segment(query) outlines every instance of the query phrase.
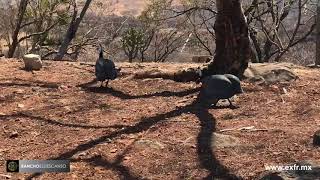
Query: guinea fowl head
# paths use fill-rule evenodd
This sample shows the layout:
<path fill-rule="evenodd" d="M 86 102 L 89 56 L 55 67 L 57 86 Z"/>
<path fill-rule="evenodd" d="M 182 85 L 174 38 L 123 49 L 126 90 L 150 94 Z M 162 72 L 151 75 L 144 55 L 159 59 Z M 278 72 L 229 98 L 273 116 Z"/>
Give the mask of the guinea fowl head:
<path fill-rule="evenodd" d="M 237 94 L 243 93 L 243 90 L 241 86 L 240 80 L 237 76 L 230 74 L 225 74 L 225 78 L 226 77 L 232 82 L 232 86 L 234 90 L 234 93 Z"/>
<path fill-rule="evenodd" d="M 101 44 L 99 44 L 99 59 L 103 59 L 103 48 Z"/>
<path fill-rule="evenodd" d="M 195 81 L 197 85 L 198 84 L 200 83 L 202 78 L 203 78 L 203 74 L 201 68 L 198 67 L 196 70 L 196 73 L 198 77 L 197 76 Z"/>

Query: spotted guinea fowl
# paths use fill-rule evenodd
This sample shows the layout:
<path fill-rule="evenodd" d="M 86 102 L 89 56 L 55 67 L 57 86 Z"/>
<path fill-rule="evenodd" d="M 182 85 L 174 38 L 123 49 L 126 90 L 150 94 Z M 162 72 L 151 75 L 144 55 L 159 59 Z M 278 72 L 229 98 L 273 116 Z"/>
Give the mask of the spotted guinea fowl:
<path fill-rule="evenodd" d="M 199 96 L 201 102 L 209 106 L 212 105 L 216 106 L 217 102 L 221 99 L 226 99 L 230 102 L 230 106 L 233 106 L 229 98 L 230 98 L 237 94 L 243 93 L 240 82 L 239 78 L 231 74 L 226 74 L 224 75 L 215 75 L 207 76 L 201 79 L 202 85 Z"/>
<path fill-rule="evenodd" d="M 96 62 L 95 69 L 95 73 L 97 81 L 101 81 L 101 87 L 103 86 L 103 82 L 107 80 L 106 85 L 107 88 L 108 84 L 109 80 L 113 80 L 117 78 L 121 69 L 119 68 L 117 69 L 113 61 L 109 59 L 104 59 L 103 54 L 103 49 L 101 45 L 102 44 L 99 44 L 100 48 L 99 57 L 97 61 Z"/>

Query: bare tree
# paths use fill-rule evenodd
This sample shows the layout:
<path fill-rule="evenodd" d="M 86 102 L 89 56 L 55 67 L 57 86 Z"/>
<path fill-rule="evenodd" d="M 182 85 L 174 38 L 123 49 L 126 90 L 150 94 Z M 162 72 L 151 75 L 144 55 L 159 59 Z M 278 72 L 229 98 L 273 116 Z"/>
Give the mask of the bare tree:
<path fill-rule="evenodd" d="M 206 10 L 200 9 L 189 15 L 188 12 L 186 15 L 192 27 L 192 33 L 196 39 L 199 44 L 200 47 L 210 55 L 214 55 L 214 43 L 215 39 L 214 28 L 214 22 L 216 13 L 209 11 L 210 15 L 205 14 L 209 12 Z"/>
<path fill-rule="evenodd" d="M 76 0 L 74 0 L 73 3 L 74 10 L 71 22 L 70 21 L 69 27 L 66 33 L 62 43 L 56 56 L 55 55 L 55 60 L 62 60 L 62 59 L 67 51 L 69 45 L 72 40 L 76 35 L 77 31 L 82 20 L 85 15 L 85 14 L 89 7 L 92 0 L 86 0 L 84 6 L 81 11 L 80 14 L 81 15 L 78 15 L 77 6 Z"/>
<path fill-rule="evenodd" d="M 9 47 L 9 50 L 7 55 L 9 58 L 13 57 L 17 48 L 24 40 L 26 44 L 26 48 L 28 48 L 28 41 L 26 40 L 32 39 L 33 46 L 32 44 L 33 49 L 35 49 L 36 45 L 41 44 L 46 40 L 49 33 L 55 26 L 61 22 L 61 11 L 66 10 L 58 6 L 64 3 L 64 1 L 52 1 L 38 0 L 40 1 L 32 0 L 21 0 L 18 4 L 17 10 L 14 6 L 14 3 L 7 2 L 6 6 L 9 8 L 5 11 L 10 15 L 0 14 L 3 19 L 3 25 L 6 26 L 6 34 L 9 34 L 5 38 Z M 10 16 L 17 17 L 13 21 Z"/>
<path fill-rule="evenodd" d="M 45 33 L 35 34 L 31 39 L 31 48 L 28 52 L 36 52 L 40 50 L 42 46 L 52 44 L 50 37 L 51 29 L 45 30 L 49 27 L 54 27 L 55 29 L 56 25 L 63 26 L 65 25 L 69 18 L 68 13 L 70 9 L 70 6 L 67 0 L 30 0 L 28 11 L 28 17 L 32 17 L 30 21 L 35 23 L 30 24 L 31 26 L 26 29 L 24 33 L 31 34 L 34 32 L 43 32 Z"/>
<path fill-rule="evenodd" d="M 215 43 L 214 24 L 216 17 L 217 12 L 215 10 L 215 1 L 213 0 L 202 0 L 200 1 L 185 1 L 183 4 L 185 11 L 185 15 L 188 20 L 188 22 L 192 28 L 191 27 L 192 33 L 192 46 L 193 50 L 196 47 L 203 51 L 212 56 L 214 55 L 215 48 L 214 41 Z M 183 12 L 177 12 L 178 14 Z"/>
<path fill-rule="evenodd" d="M 311 23 L 314 16 L 312 9 L 308 8 L 307 4 L 311 4 L 311 0 L 305 0 L 289 1 L 281 0 L 276 2 L 272 1 L 253 0 L 247 7 L 245 11 L 245 14 L 248 19 L 248 23 L 250 28 L 250 36 L 258 56 L 260 62 L 265 62 L 273 58 L 277 61 L 294 46 L 301 42 L 312 33 L 316 23 Z M 256 35 L 260 33 L 259 37 Z"/>
<path fill-rule="evenodd" d="M 18 9 L 19 8 L 15 6 L 14 2 L 10 1 L 11 0 L 7 0 L 5 1 L 1 1 L 0 4 L 0 32 L 1 34 L 0 39 L 2 39 L 6 41 L 7 45 L 10 45 L 11 43 L 12 35 L 14 27 L 14 25 L 16 22 L 16 17 Z"/>
<path fill-rule="evenodd" d="M 153 60 L 156 62 L 165 62 L 167 58 L 181 47 L 182 47 L 186 38 L 187 34 L 186 32 L 182 32 L 175 28 L 171 28 L 173 29 L 165 29 L 159 30 L 155 33 L 153 41 L 151 43 L 151 49 L 153 56 Z"/>
<path fill-rule="evenodd" d="M 139 51 L 141 62 L 144 62 L 145 60 L 145 54 L 146 52 L 149 48 L 154 37 L 155 33 L 156 30 L 152 28 L 150 29 L 144 29 L 144 35 L 145 35 L 143 39 L 143 43 L 141 45 L 139 49 Z"/>
<path fill-rule="evenodd" d="M 21 0 L 19 6 L 18 13 L 14 30 L 12 36 L 12 41 L 10 45 L 9 44 L 9 49 L 7 57 L 12 58 L 17 47 L 19 42 L 18 36 L 21 29 L 24 25 L 23 24 L 22 25 L 25 14 L 28 3 L 28 0 Z"/>

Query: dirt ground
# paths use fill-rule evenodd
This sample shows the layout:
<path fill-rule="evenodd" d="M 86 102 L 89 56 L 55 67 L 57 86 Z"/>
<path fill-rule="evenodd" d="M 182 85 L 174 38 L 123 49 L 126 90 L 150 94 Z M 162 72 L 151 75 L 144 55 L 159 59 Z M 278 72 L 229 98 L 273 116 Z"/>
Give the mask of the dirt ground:
<path fill-rule="evenodd" d="M 230 179 L 235 176 L 245 179 L 256 179 L 265 169 L 264 165 L 285 165 L 303 160 L 311 160 L 315 161 L 320 159 L 320 149 L 312 146 L 312 136 L 320 127 L 320 70 L 299 67 L 294 69 L 300 78 L 290 85 L 280 84 L 269 86 L 261 86 L 243 82 L 244 93 L 234 98 L 234 102 L 239 108 L 235 109 L 225 108 L 211 109 L 207 110 L 194 103 L 200 86 L 193 83 L 178 83 L 170 80 L 156 79 L 132 79 L 132 74 L 138 71 L 159 68 L 169 71 L 188 66 L 198 66 L 194 64 L 118 64 L 124 73 L 120 78 L 109 83 L 110 88 L 99 88 L 99 84 L 89 84 L 94 78 L 93 67 L 77 63 L 59 62 L 46 62 L 43 70 L 32 73 L 22 70 L 23 63 L 17 60 L 8 60 L 2 59 L 0 65 L 0 174 L 0 178 L 23 179 L 161 179 Z M 28 160 L 71 159 L 71 173 L 22 174 L 5 172 L 5 162 L 9 159 Z M 212 132 L 228 135 L 240 140 L 235 146 L 220 146 Z M 231 129 L 254 126 L 252 131 L 237 130 Z M 219 106 L 224 106 L 223 101 Z"/>

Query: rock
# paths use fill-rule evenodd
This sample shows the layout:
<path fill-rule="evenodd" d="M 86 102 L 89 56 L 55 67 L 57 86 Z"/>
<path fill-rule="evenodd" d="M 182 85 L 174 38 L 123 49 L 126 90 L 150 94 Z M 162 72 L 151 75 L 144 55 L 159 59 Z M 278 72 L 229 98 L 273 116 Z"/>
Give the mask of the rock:
<path fill-rule="evenodd" d="M 205 63 L 209 62 L 212 58 L 212 56 L 206 55 L 196 55 L 198 56 L 193 56 L 192 58 L 192 62 L 199 63 Z"/>
<path fill-rule="evenodd" d="M 320 68 L 320 65 L 313 64 L 309 64 L 308 66 L 307 64 L 307 67 L 312 68 Z"/>
<path fill-rule="evenodd" d="M 165 146 L 161 143 L 156 141 L 144 139 L 137 141 L 135 144 L 141 147 L 148 147 L 154 149 L 163 149 L 164 147 Z"/>
<path fill-rule="evenodd" d="M 89 153 L 87 152 L 81 152 L 76 154 L 75 153 L 74 158 L 79 158 L 89 155 Z"/>
<path fill-rule="evenodd" d="M 288 178 L 285 174 L 281 174 L 281 172 L 265 172 L 260 179 L 261 180 L 284 180 Z"/>
<path fill-rule="evenodd" d="M 17 107 L 19 108 L 23 108 L 26 107 L 22 104 L 18 104 Z"/>
<path fill-rule="evenodd" d="M 5 179 L 11 179 L 13 177 L 11 175 L 1 174 L 0 173 L 0 177 L 3 177 Z"/>
<path fill-rule="evenodd" d="M 32 87 L 31 91 L 32 90 L 34 92 L 41 90 L 41 88 L 39 87 Z"/>
<path fill-rule="evenodd" d="M 18 132 L 14 131 L 16 132 L 12 132 L 9 136 L 9 138 L 17 138 L 19 136 Z"/>
<path fill-rule="evenodd" d="M 62 108 L 64 108 L 66 113 L 68 113 L 72 112 L 72 108 L 69 106 L 65 106 Z"/>
<path fill-rule="evenodd" d="M 19 90 L 14 91 L 14 93 L 19 94 L 24 94 L 24 91 L 21 89 L 17 89 Z"/>
<path fill-rule="evenodd" d="M 117 149 L 112 149 L 111 148 L 110 153 L 115 153 L 119 150 Z"/>
<path fill-rule="evenodd" d="M 259 179 L 262 180 L 298 180 L 302 179 L 307 180 L 312 180 L 319 179 L 320 175 L 320 166 L 319 162 L 309 161 L 303 161 L 283 167 L 288 169 L 287 171 L 286 169 L 281 171 L 277 170 L 273 170 L 267 171 L 263 173 L 262 174 Z"/>
<path fill-rule="evenodd" d="M 215 147 L 220 147 L 224 148 L 227 147 L 231 147 L 240 146 L 241 144 L 239 139 L 235 137 L 228 135 L 221 134 L 217 133 L 213 133 L 213 137 L 212 138 L 213 140 L 212 145 Z"/>
<path fill-rule="evenodd" d="M 25 65 L 25 69 L 29 71 L 36 70 L 40 70 L 42 68 L 42 64 L 41 57 L 39 55 L 33 54 L 26 54 L 25 56 L 24 54 L 23 60 Z"/>
<path fill-rule="evenodd" d="M 289 63 L 250 63 L 244 74 L 245 77 L 251 82 L 257 83 L 259 84 L 263 83 L 267 84 L 282 83 L 291 82 L 297 79 L 299 77 L 293 72 L 292 67 L 293 69 L 294 65 Z"/>
<path fill-rule="evenodd" d="M 211 139 L 211 143 L 210 143 L 212 148 L 220 148 L 237 147 L 242 146 L 241 141 L 236 137 L 229 135 L 227 135 L 219 133 L 213 133 Z M 192 148 L 196 148 L 197 146 L 193 144 L 197 144 L 193 141 L 193 138 L 187 138 L 184 142 L 183 140 L 183 144 L 187 144 L 191 145 Z M 208 141 L 207 137 L 201 137 L 201 141 L 205 141 L 204 142 Z"/>
<path fill-rule="evenodd" d="M 63 90 L 67 90 L 69 87 L 65 85 L 60 85 L 58 88 L 58 89 Z"/>
<path fill-rule="evenodd" d="M 313 145 L 316 146 L 320 146 L 320 130 L 319 130 L 316 132 L 315 133 L 313 137 Z"/>

